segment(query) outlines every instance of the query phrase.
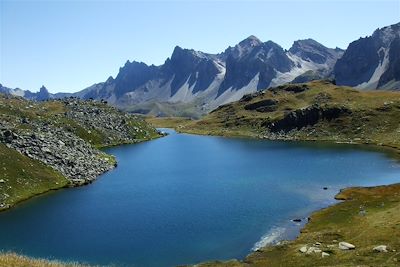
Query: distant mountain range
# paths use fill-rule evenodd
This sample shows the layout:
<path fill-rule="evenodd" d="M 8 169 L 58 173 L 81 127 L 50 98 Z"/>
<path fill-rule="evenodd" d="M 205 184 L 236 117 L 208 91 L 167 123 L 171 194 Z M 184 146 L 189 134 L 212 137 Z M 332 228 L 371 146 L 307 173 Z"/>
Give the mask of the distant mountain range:
<path fill-rule="evenodd" d="M 272 41 L 263 42 L 253 35 L 233 47 L 228 47 L 224 52 L 217 54 L 209 54 L 177 46 L 163 65 L 156 66 L 134 61 L 128 61 L 120 69 L 116 78 L 110 77 L 104 82 L 95 84 L 77 93 L 66 93 L 50 94 L 44 86 L 38 93 L 0 86 L 0 91 L 39 100 L 72 96 L 83 98 L 104 99 L 112 105 L 128 111 L 146 114 L 161 115 L 199 116 L 223 104 L 240 99 L 243 95 L 267 88 L 287 83 L 296 83 L 319 79 L 335 79 L 337 84 L 357 87 L 361 89 L 400 89 L 400 23 L 376 30 L 372 35 L 352 42 L 346 50 L 328 48 L 312 39 L 295 41 L 290 49 L 286 50 Z"/>

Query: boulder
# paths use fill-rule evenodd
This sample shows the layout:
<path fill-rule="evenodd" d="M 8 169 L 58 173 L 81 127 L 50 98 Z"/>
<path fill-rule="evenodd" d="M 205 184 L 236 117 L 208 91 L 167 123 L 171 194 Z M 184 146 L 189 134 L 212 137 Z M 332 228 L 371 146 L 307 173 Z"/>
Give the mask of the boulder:
<path fill-rule="evenodd" d="M 347 242 L 339 242 L 339 249 L 344 250 L 348 250 L 355 249 L 355 246 L 354 245 Z"/>
<path fill-rule="evenodd" d="M 313 247 L 308 248 L 307 252 L 306 252 L 307 254 L 316 253 L 321 253 L 322 251 L 322 250 L 316 247 L 311 246 Z"/>
<path fill-rule="evenodd" d="M 378 252 L 388 252 L 387 250 L 387 246 L 385 245 L 380 245 L 375 247 L 374 246 L 373 251 Z"/>
<path fill-rule="evenodd" d="M 322 258 L 330 256 L 330 254 L 325 252 L 322 252 L 321 256 L 322 254 Z"/>
<path fill-rule="evenodd" d="M 298 250 L 302 253 L 306 253 L 308 249 L 307 250 L 307 246 L 304 246 L 302 247 Z"/>

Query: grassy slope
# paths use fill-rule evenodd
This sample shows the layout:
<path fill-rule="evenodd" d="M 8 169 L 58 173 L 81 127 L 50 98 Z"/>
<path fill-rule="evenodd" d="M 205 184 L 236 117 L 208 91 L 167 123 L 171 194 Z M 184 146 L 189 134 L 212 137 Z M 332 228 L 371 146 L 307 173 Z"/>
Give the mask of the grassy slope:
<path fill-rule="evenodd" d="M 187 118 L 181 117 L 146 117 L 145 120 L 156 127 L 161 128 L 174 128 L 178 129 L 182 128 L 186 124 L 193 122 L 192 120 Z"/>
<path fill-rule="evenodd" d="M 182 132 L 228 136 L 271 137 L 264 124 L 281 120 L 286 112 L 307 107 L 315 103 L 323 103 L 327 106 L 343 106 L 351 110 L 351 115 L 346 115 L 330 121 L 323 120 L 312 126 L 282 134 L 278 138 L 288 140 L 320 140 L 337 142 L 364 143 L 394 147 L 394 157 L 400 155 L 400 93 L 392 92 L 360 92 L 350 88 L 340 87 L 328 83 L 317 81 L 308 84 L 309 90 L 298 93 L 288 92 L 285 86 L 264 93 L 247 102 L 237 102 L 221 107 L 199 121 L 186 121 L 169 119 L 166 123 Z M 369 188 L 349 188 L 341 192 L 337 197 L 346 201 L 319 211 L 315 212 L 297 239 L 278 246 L 267 247 L 251 254 L 244 261 L 216 262 L 203 263 L 198 266 L 400 266 L 400 184 Z M 261 112 L 245 110 L 243 106 L 265 99 L 273 99 L 280 102 L 274 112 Z M 304 245 L 310 246 L 316 242 L 322 243 L 322 250 L 332 255 L 323 259 L 320 254 L 305 255 L 298 251 Z M 337 248 L 340 241 L 346 241 L 356 245 L 356 250 L 342 251 Z M 388 253 L 376 253 L 371 250 L 378 245 L 388 245 L 390 249 Z M 155 125 L 164 124 L 160 120 L 150 120 Z M 364 207 L 366 214 L 360 215 L 360 206 Z"/>
<path fill-rule="evenodd" d="M 145 114 L 148 116 L 168 116 L 183 117 L 187 117 L 198 118 L 207 113 L 205 110 L 202 110 L 201 105 L 203 101 L 199 99 L 193 102 L 187 103 L 166 103 L 168 102 L 160 103 L 152 103 L 136 104 L 122 109 L 128 112 Z"/>
<path fill-rule="evenodd" d="M 32 121 L 43 121 L 48 122 L 56 126 L 64 128 L 72 132 L 81 138 L 95 146 L 100 148 L 105 146 L 108 136 L 99 130 L 91 129 L 89 131 L 82 125 L 70 118 L 64 117 L 64 113 L 68 111 L 68 107 L 59 101 L 54 101 L 38 102 L 28 101 L 21 98 L 12 98 L 8 99 L 0 94 L 0 118 L 6 120 L 12 120 L 16 118 L 26 118 Z M 155 130 L 139 117 L 133 117 L 127 122 L 132 129 L 132 134 L 134 134 L 138 140 L 148 140 L 159 136 Z M 108 112 L 113 113 L 117 112 L 116 110 L 104 104 L 97 102 L 88 103 L 87 105 L 97 106 Z M 144 130 L 143 132 L 136 133 L 133 130 L 134 126 Z M 19 127 L 29 127 L 29 124 L 20 124 Z M 151 136 L 145 136 L 144 132 L 148 132 Z"/>
<path fill-rule="evenodd" d="M 221 107 L 200 120 L 184 124 L 179 131 L 193 133 L 232 136 L 240 136 L 261 137 L 265 135 L 267 130 L 264 124 L 282 119 L 286 113 L 308 107 L 316 103 L 330 107 L 345 107 L 352 111 L 351 115 L 343 116 L 329 122 L 324 120 L 315 125 L 285 135 L 283 139 L 296 140 L 317 140 L 341 142 L 366 143 L 384 145 L 400 149 L 400 93 L 383 91 L 363 92 L 350 88 L 337 86 L 324 82 L 318 81 L 306 84 L 310 89 L 299 93 L 295 93 L 285 90 L 289 85 L 267 91 L 247 102 L 241 101 L 226 105 Z M 270 112 L 258 112 L 254 110 L 245 110 L 244 106 L 265 99 L 273 99 L 278 101 L 277 110 Z"/>
<path fill-rule="evenodd" d="M 30 197 L 50 190 L 66 186 L 68 184 L 68 180 L 51 168 L 38 161 L 29 158 L 12 149 L 8 148 L 4 145 L 0 143 L 0 166 L 1 170 L 0 175 L 0 196 L 0 203 L 4 203 L 0 209 L 0 210 L 4 209 Z"/>

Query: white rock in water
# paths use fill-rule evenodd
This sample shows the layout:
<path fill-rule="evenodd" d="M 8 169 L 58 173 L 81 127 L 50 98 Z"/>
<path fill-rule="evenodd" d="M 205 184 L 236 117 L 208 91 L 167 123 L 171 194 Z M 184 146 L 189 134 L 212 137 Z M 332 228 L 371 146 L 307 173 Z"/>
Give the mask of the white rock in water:
<path fill-rule="evenodd" d="M 298 250 L 302 253 L 306 253 L 307 251 L 307 247 L 305 246 L 302 247 Z"/>
<path fill-rule="evenodd" d="M 347 242 L 340 242 L 339 245 L 339 249 L 344 250 L 355 249 L 355 246 L 354 245 Z"/>
<path fill-rule="evenodd" d="M 373 251 L 380 252 L 388 252 L 387 250 L 387 246 L 385 245 L 380 245 L 375 247 L 374 246 Z"/>
<path fill-rule="evenodd" d="M 330 254 L 325 252 L 322 252 L 322 258 L 330 256 Z"/>

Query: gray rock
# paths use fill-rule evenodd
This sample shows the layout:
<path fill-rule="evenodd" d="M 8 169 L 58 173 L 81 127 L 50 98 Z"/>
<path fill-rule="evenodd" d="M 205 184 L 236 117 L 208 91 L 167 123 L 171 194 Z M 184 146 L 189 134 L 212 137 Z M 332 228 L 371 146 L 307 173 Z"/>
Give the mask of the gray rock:
<path fill-rule="evenodd" d="M 386 245 L 380 245 L 375 247 L 374 246 L 373 251 L 378 252 L 388 252 L 387 247 Z"/>
<path fill-rule="evenodd" d="M 316 247 L 313 247 L 313 246 L 309 248 L 308 249 L 306 253 L 308 254 L 317 253 L 321 253 L 322 251 L 322 250 Z"/>
<path fill-rule="evenodd" d="M 302 247 L 298 250 L 302 253 L 306 253 L 308 249 L 307 250 L 307 246 L 304 246 Z"/>
<path fill-rule="evenodd" d="M 339 242 L 339 249 L 344 250 L 356 249 L 355 248 L 355 246 L 354 245 L 347 242 Z"/>
<path fill-rule="evenodd" d="M 322 252 L 321 256 L 323 257 L 321 258 L 328 257 L 331 255 L 329 253 L 323 252 Z"/>

